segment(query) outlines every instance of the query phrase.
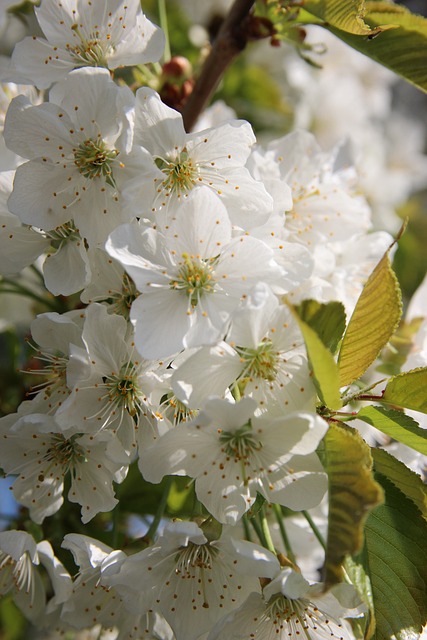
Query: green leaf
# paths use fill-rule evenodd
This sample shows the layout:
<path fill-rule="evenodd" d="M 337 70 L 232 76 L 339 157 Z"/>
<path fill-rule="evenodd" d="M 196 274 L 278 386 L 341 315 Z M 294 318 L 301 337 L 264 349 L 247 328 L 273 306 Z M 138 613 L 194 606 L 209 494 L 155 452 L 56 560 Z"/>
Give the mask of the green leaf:
<path fill-rule="evenodd" d="M 359 411 L 357 417 L 394 439 L 404 444 L 427 456 L 427 430 L 420 428 L 417 422 L 409 416 L 400 411 L 377 406 L 368 406 Z"/>
<path fill-rule="evenodd" d="M 368 279 L 358 300 L 342 342 L 338 360 L 340 376 L 340 386 L 348 385 L 359 378 L 374 361 L 393 334 L 400 320 L 402 309 L 400 289 L 395 275 L 391 267 L 387 251 Z"/>
<path fill-rule="evenodd" d="M 424 91 L 427 91 L 427 66 L 425 62 L 427 58 L 427 19 L 421 16 L 410 13 L 407 9 L 382 2 L 368 2 L 367 7 L 368 11 L 365 17 L 365 22 L 375 30 L 378 26 L 396 25 L 399 27 L 385 30 L 373 39 L 365 38 L 337 29 L 334 25 L 325 27 L 348 44 L 401 76 Z"/>
<path fill-rule="evenodd" d="M 398 489 L 389 478 L 377 472 L 375 478 L 383 487 L 385 494 L 385 502 L 369 515 L 365 527 L 365 568 L 370 578 L 375 613 L 376 625 L 374 640 L 389 640 L 393 638 L 400 640 L 416 639 L 427 619 L 427 526 L 415 504 Z"/>
<path fill-rule="evenodd" d="M 332 423 L 324 439 L 323 462 L 329 478 L 329 502 L 328 535 L 325 562 L 323 570 L 326 589 L 343 579 L 342 565 L 346 556 L 356 554 L 363 545 L 363 526 L 369 512 L 383 501 L 382 489 L 372 477 L 372 459 L 369 447 L 357 431 L 343 424 Z"/>
<path fill-rule="evenodd" d="M 391 404 L 425 413 L 427 413 L 427 367 L 407 371 L 390 379 L 383 395 L 383 400 Z"/>
<path fill-rule="evenodd" d="M 368 609 L 368 614 L 360 618 L 356 618 L 349 620 L 352 626 L 356 638 L 363 638 L 366 640 L 371 638 L 374 632 L 375 628 L 374 605 L 372 595 L 372 589 L 369 577 L 366 573 L 362 559 L 362 553 L 355 558 L 347 557 L 344 564 L 345 570 L 356 590 Z"/>
<path fill-rule="evenodd" d="M 417 506 L 425 520 L 427 520 L 427 487 L 424 483 L 421 477 L 410 469 L 404 464 L 382 449 L 372 449 L 372 453 L 375 471 L 385 476 Z"/>
<path fill-rule="evenodd" d="M 325 22 L 330 26 L 342 31 L 360 36 L 373 35 L 380 32 L 381 28 L 372 29 L 364 20 L 366 12 L 366 5 L 365 0 L 305 0 L 303 5 L 305 11 L 307 11 L 317 18 Z"/>
<path fill-rule="evenodd" d="M 290 305 L 291 310 L 298 324 L 304 339 L 308 356 L 314 377 L 314 381 L 320 398 L 323 404 L 332 409 L 339 409 L 342 405 L 339 389 L 339 373 L 337 365 L 330 351 L 323 343 L 316 331 L 300 318 L 298 310 Z"/>
<path fill-rule="evenodd" d="M 346 318 L 344 306 L 340 302 L 334 301 L 326 304 L 322 304 L 314 300 L 304 300 L 301 304 L 297 306 L 297 311 L 300 318 L 315 331 L 325 346 L 333 353 L 335 353 L 344 332 L 346 324 Z"/>

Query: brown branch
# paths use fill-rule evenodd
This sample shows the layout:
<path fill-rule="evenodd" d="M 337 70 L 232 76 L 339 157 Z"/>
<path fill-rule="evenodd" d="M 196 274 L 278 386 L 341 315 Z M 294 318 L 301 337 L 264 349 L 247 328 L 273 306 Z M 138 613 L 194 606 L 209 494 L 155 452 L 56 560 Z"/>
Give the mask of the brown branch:
<path fill-rule="evenodd" d="M 197 119 L 208 103 L 226 69 L 245 47 L 249 39 L 247 29 L 248 17 L 255 0 L 235 0 L 219 31 L 190 96 L 182 111 L 185 128 L 187 132 L 191 131 Z"/>

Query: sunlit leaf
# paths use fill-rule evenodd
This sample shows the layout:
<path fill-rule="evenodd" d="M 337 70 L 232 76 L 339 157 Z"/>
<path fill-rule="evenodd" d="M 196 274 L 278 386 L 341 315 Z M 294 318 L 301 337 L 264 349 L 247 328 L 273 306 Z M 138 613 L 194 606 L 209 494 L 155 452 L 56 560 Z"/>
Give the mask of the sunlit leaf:
<path fill-rule="evenodd" d="M 340 376 L 340 386 L 348 385 L 359 378 L 375 360 L 394 332 L 400 320 L 402 308 L 400 291 L 397 279 L 391 267 L 387 251 L 370 276 L 358 300 L 343 339 L 338 360 Z"/>
<path fill-rule="evenodd" d="M 320 399 L 326 406 L 332 409 L 339 409 L 342 405 L 339 390 L 339 376 L 338 367 L 331 352 L 323 343 L 317 332 L 301 319 L 296 308 L 292 307 L 291 308 L 298 323 L 305 342 L 308 356 L 314 377 L 314 381 L 316 385 Z"/>
<path fill-rule="evenodd" d="M 383 399 L 391 404 L 410 409 L 422 412 L 427 413 L 427 366 L 402 373 L 390 379 L 383 395 Z"/>
<path fill-rule="evenodd" d="M 382 489 L 372 476 L 372 459 L 369 447 L 357 431 L 343 424 L 332 423 L 324 439 L 323 462 L 329 478 L 329 500 L 328 535 L 325 562 L 323 570 L 326 588 L 344 579 L 342 565 L 347 555 L 355 555 L 363 546 L 363 526 L 369 512 L 383 501 Z"/>
<path fill-rule="evenodd" d="M 366 5 L 365 0 L 305 0 L 303 5 L 305 11 L 307 11 L 330 26 L 342 31 L 360 36 L 373 35 L 381 31 L 381 26 L 373 29 L 364 21 L 366 10 Z"/>
<path fill-rule="evenodd" d="M 398 27 L 383 31 L 373 39 L 369 36 L 365 38 L 340 30 L 332 25 L 325 27 L 354 48 L 398 74 L 424 91 L 427 91 L 427 66 L 425 62 L 427 58 L 427 19 L 421 16 L 412 14 L 406 9 L 401 7 L 397 11 L 395 6 L 384 2 L 370 2 L 366 4 L 368 10 L 365 17 L 365 22 L 375 30 L 380 24 L 383 28 L 389 25 L 398 25 Z"/>
<path fill-rule="evenodd" d="M 357 416 L 360 419 L 381 431 L 392 438 L 408 446 L 427 456 L 427 430 L 420 428 L 417 422 L 409 416 L 400 411 L 377 406 L 369 406 L 360 410 Z"/>

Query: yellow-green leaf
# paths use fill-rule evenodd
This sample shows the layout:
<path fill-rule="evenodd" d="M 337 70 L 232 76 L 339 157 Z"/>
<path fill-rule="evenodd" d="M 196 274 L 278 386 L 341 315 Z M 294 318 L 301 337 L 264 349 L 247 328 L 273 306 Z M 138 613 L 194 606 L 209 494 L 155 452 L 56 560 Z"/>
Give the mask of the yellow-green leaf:
<path fill-rule="evenodd" d="M 394 405 L 422 412 L 427 413 L 427 367 L 407 371 L 390 379 L 383 395 L 383 400 Z"/>
<path fill-rule="evenodd" d="M 381 2 L 368 2 L 366 7 L 368 10 L 365 17 L 365 22 L 375 30 L 380 24 L 383 32 L 371 39 L 374 33 L 365 38 L 341 30 L 333 25 L 323 25 L 338 37 L 354 48 L 398 74 L 427 93 L 427 19 L 421 16 L 416 15 L 401 7 L 397 11 L 396 6 Z M 399 27 L 385 30 L 387 24 Z"/>
<path fill-rule="evenodd" d="M 359 298 L 343 339 L 338 360 L 340 379 L 340 386 L 348 385 L 359 378 L 374 361 L 393 334 L 400 320 L 402 309 L 400 289 L 395 275 L 392 269 L 387 251 L 370 276 Z"/>
<path fill-rule="evenodd" d="M 372 470 L 373 463 L 369 447 L 363 440 L 358 432 L 343 424 L 332 423 L 324 439 L 323 462 L 329 478 L 329 500 L 328 535 L 325 562 L 323 569 L 326 589 L 343 579 L 342 565 L 347 555 L 355 555 L 363 546 L 363 526 L 369 512 L 383 501 L 383 491 L 373 477 Z"/>
<path fill-rule="evenodd" d="M 339 389 L 339 374 L 338 367 L 330 351 L 323 343 L 316 331 L 300 318 L 296 308 L 290 307 L 298 323 L 305 342 L 307 353 L 309 359 L 318 393 L 323 404 L 331 409 L 339 409 L 342 405 Z"/>
<path fill-rule="evenodd" d="M 303 4 L 304 10 L 333 27 L 342 31 L 360 36 L 373 35 L 382 31 L 381 26 L 373 29 L 364 21 L 366 10 L 366 5 L 365 0 L 305 0 Z"/>
<path fill-rule="evenodd" d="M 400 411 L 377 406 L 368 406 L 359 411 L 357 417 L 367 423 L 394 439 L 404 444 L 427 456 L 427 430 L 420 428 L 417 422 L 407 415 Z"/>

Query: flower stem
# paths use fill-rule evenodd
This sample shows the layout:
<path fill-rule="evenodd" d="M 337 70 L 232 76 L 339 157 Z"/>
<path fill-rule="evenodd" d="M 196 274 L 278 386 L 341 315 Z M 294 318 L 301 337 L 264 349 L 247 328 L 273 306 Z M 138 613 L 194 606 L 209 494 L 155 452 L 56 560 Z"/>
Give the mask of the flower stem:
<path fill-rule="evenodd" d="M 251 532 L 246 514 L 245 514 L 242 519 L 243 529 L 244 527 L 245 536 L 246 540 L 252 542 L 252 537 Z"/>
<path fill-rule="evenodd" d="M 296 558 L 291 546 L 284 524 L 282 511 L 279 505 L 275 504 L 274 503 L 273 508 L 277 520 L 287 556 L 292 563 L 296 564 Z"/>
<path fill-rule="evenodd" d="M 158 0 L 158 7 L 159 13 L 160 25 L 165 35 L 165 45 L 164 54 L 163 59 L 164 57 L 164 62 L 168 62 L 171 58 L 171 54 L 169 34 L 168 25 L 166 6 L 165 0 Z"/>
<path fill-rule="evenodd" d="M 245 47 L 249 39 L 247 31 L 247 20 L 255 0 L 235 0 L 219 31 L 190 96 L 182 111 L 184 125 L 187 132 L 191 131 L 198 117 L 207 105 L 226 69 Z"/>
<path fill-rule="evenodd" d="M 167 502 L 174 478 L 173 476 L 168 476 L 165 482 L 164 490 L 156 512 L 148 530 L 144 537 L 147 541 L 152 541 L 156 533 L 166 508 Z"/>
<path fill-rule="evenodd" d="M 273 554 L 277 554 L 272 540 L 270 531 L 264 507 L 263 506 L 260 510 L 259 514 L 261 525 L 262 530 L 265 541 L 265 545 L 268 550 L 270 550 Z"/>
<path fill-rule="evenodd" d="M 326 544 L 324 539 L 318 528 L 314 522 L 310 515 L 307 511 L 302 511 L 302 513 L 306 519 L 312 529 L 313 532 L 315 536 L 325 551 L 326 551 Z"/>
<path fill-rule="evenodd" d="M 36 294 L 22 285 L 7 278 L 3 278 L 0 284 L 0 293 L 6 293 L 25 296 L 48 307 L 49 308 L 56 311 L 58 307 L 55 303 L 55 300 L 50 301 L 49 299 L 45 298 Z M 4 284 L 5 286 L 1 286 Z"/>
<path fill-rule="evenodd" d="M 249 520 L 255 531 L 260 542 L 263 546 L 267 548 L 267 544 L 262 529 L 258 523 L 255 517 L 254 517 Z"/>

